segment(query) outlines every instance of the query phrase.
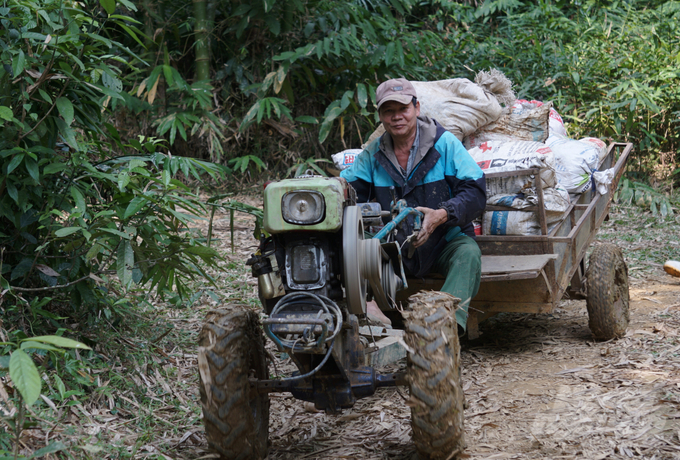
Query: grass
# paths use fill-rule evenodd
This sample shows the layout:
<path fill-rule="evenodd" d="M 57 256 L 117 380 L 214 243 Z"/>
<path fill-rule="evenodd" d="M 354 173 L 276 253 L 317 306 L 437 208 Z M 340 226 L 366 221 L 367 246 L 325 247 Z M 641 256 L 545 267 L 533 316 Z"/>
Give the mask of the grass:
<path fill-rule="evenodd" d="M 597 234 L 597 241 L 614 243 L 622 249 L 628 265 L 631 277 L 637 277 L 652 274 L 662 268 L 664 263 L 669 260 L 680 260 L 680 200 L 670 200 L 674 208 L 673 214 L 662 217 L 659 213 L 655 214 L 648 208 L 632 204 L 613 204 L 610 211 L 609 220 L 603 223 Z"/>

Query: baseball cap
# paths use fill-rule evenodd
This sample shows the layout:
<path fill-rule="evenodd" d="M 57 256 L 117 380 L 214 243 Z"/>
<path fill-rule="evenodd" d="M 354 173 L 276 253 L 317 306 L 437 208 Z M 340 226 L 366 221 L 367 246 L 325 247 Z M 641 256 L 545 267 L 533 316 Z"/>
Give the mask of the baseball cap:
<path fill-rule="evenodd" d="M 407 104 L 411 102 L 413 97 L 417 97 L 416 91 L 413 85 L 405 78 L 389 79 L 379 85 L 376 91 L 376 99 L 378 110 L 382 104 L 388 101 L 396 101 L 403 104 Z"/>

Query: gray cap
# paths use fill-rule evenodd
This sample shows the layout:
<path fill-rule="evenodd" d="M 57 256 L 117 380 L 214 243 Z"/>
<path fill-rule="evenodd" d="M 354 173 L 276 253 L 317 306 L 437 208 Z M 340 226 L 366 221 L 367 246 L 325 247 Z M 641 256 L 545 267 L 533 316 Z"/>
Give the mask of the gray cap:
<path fill-rule="evenodd" d="M 388 101 L 396 101 L 403 104 L 408 104 L 412 102 L 413 97 L 417 97 L 416 91 L 413 85 L 406 78 L 400 78 L 396 79 L 392 79 L 384 82 L 379 85 L 376 91 L 376 99 L 378 110 L 382 104 Z"/>

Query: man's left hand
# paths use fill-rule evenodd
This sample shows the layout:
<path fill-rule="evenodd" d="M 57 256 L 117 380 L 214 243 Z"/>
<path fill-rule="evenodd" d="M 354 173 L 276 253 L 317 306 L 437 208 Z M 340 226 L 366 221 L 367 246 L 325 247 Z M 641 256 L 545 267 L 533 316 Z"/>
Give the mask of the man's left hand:
<path fill-rule="evenodd" d="M 416 240 L 410 243 L 416 248 L 424 244 L 436 228 L 448 220 L 448 212 L 444 209 L 433 209 L 425 207 L 416 207 L 417 210 L 423 213 L 423 220 L 420 231 Z"/>

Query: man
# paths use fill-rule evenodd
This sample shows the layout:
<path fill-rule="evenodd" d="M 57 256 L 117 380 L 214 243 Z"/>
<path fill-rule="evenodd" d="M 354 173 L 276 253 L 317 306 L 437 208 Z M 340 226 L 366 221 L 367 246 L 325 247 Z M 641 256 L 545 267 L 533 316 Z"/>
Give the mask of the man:
<path fill-rule="evenodd" d="M 377 88 L 376 99 L 379 116 L 386 133 L 367 147 L 355 160 L 354 164 L 340 174 L 356 189 L 358 202 L 378 201 L 383 209 L 389 209 L 391 200 L 390 187 L 394 187 L 398 199 L 405 199 L 409 207 L 415 207 L 424 214 L 421 230 L 414 242 L 402 247 L 402 254 L 406 255 L 410 244 L 416 248 L 412 258 L 404 257 L 404 265 L 410 275 L 420 278 L 434 271 L 446 277 L 442 290 L 463 300 L 456 314 L 457 323 L 465 330 L 467 320 L 469 303 L 478 291 L 481 273 L 481 253 L 474 239 L 474 230 L 471 222 L 483 212 L 486 200 L 484 174 L 457 138 L 432 119 L 420 116 L 420 108 L 415 89 L 407 79 L 401 78 L 386 81 Z M 413 218 L 405 220 L 397 234 L 397 239 L 401 244 L 412 232 Z M 388 324 L 388 320 L 373 301 L 367 307 L 369 317 Z"/>

